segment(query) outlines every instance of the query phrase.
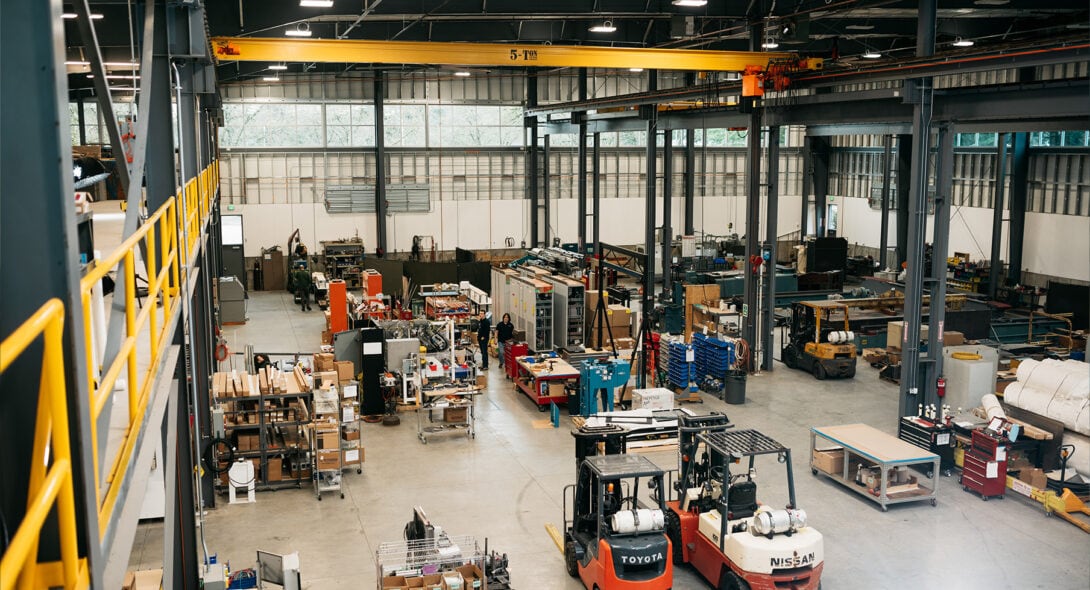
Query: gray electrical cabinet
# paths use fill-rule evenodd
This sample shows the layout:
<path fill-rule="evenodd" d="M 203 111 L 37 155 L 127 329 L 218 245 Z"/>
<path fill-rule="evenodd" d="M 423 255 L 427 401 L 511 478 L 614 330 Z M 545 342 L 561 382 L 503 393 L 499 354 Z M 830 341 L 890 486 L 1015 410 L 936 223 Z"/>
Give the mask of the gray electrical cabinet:
<path fill-rule="evenodd" d="M 220 316 L 221 322 L 229 324 L 237 324 L 246 322 L 246 289 L 239 279 L 233 276 L 219 278 L 218 290 L 220 303 Z"/>
<path fill-rule="evenodd" d="M 582 282 L 565 276 L 552 276 L 544 279 L 553 286 L 552 303 L 553 327 L 552 334 L 554 347 L 572 350 L 577 350 L 584 345 L 585 286 Z"/>

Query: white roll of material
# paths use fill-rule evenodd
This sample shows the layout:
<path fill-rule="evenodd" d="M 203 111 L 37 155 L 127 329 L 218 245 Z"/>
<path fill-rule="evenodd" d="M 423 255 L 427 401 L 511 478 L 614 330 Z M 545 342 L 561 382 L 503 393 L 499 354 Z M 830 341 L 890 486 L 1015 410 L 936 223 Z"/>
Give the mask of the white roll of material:
<path fill-rule="evenodd" d="M 664 529 L 664 515 L 662 510 L 654 509 L 640 509 L 636 510 L 622 510 L 614 514 L 611 519 L 611 528 L 618 533 L 646 532 Z"/>
<path fill-rule="evenodd" d="M 996 395 L 992 394 L 989 394 L 982 396 L 982 404 L 988 418 L 990 419 L 998 417 L 1005 418 L 1006 416 Z"/>
<path fill-rule="evenodd" d="M 1074 453 L 1070 458 L 1067 465 L 1069 473 L 1073 469 L 1082 476 L 1090 478 L 1090 437 L 1074 433 L 1068 431 L 1064 433 L 1062 444 L 1070 444 L 1074 446 Z"/>

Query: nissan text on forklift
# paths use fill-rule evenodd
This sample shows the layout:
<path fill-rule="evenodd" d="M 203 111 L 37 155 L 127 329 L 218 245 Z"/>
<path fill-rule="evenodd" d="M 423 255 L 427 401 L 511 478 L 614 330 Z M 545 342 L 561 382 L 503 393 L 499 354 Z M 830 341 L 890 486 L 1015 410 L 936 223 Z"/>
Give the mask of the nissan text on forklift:
<path fill-rule="evenodd" d="M 806 515 L 796 504 L 790 449 L 756 430 L 734 430 L 724 414 L 698 415 L 679 411 L 679 477 L 674 486 L 681 498 L 667 503 L 666 527 L 673 551 L 674 564 L 689 563 L 707 580 L 721 590 L 815 590 L 821 587 L 820 579 L 824 563 L 823 535 L 806 524 Z M 788 501 L 785 509 L 774 509 L 757 501 L 755 458 L 774 455 L 786 468 Z M 746 466 L 740 466 L 743 459 L 748 460 Z"/>

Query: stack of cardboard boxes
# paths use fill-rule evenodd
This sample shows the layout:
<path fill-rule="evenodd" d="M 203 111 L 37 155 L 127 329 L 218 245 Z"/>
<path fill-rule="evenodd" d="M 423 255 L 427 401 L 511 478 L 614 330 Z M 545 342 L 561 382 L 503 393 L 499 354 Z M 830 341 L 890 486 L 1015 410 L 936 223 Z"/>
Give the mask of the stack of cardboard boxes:
<path fill-rule="evenodd" d="M 888 364 L 895 365 L 900 363 L 905 336 L 905 326 L 904 321 L 892 321 L 887 324 L 886 352 Z M 947 330 L 942 333 L 943 346 L 957 346 L 965 344 L 965 337 L 962 332 Z M 929 326 L 923 323 L 920 327 L 920 342 L 926 342 L 929 337 Z"/>
<path fill-rule="evenodd" d="M 335 361 L 333 355 L 328 353 L 314 354 L 315 432 L 318 442 L 316 453 L 319 470 L 332 469 L 353 466 L 360 471 L 364 460 L 364 450 L 361 444 L 359 406 L 359 385 L 355 378 L 354 364 L 350 361 Z"/>
<path fill-rule="evenodd" d="M 437 573 L 412 576 L 391 575 L 382 578 L 382 590 L 487 590 L 487 583 L 482 571 L 477 565 L 468 564 L 456 568 L 451 571 L 445 571 Z"/>

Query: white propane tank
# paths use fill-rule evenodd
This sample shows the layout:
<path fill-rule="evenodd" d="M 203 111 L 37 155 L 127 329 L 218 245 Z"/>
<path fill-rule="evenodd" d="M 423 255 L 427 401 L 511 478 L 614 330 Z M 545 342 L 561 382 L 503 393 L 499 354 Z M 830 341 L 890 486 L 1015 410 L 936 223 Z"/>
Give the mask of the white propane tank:
<path fill-rule="evenodd" d="M 828 337 L 828 341 L 833 344 L 839 344 L 848 343 L 854 341 L 854 332 L 850 331 L 834 331 L 829 333 Z"/>
<path fill-rule="evenodd" d="M 636 510 L 620 510 L 611 517 L 611 525 L 613 530 L 618 533 L 646 532 L 664 529 L 664 515 L 662 510 L 654 509 L 640 509 Z"/>
<path fill-rule="evenodd" d="M 798 530 L 806 525 L 806 515 L 804 510 L 763 510 L 754 515 L 749 530 L 756 536 L 765 536 L 784 533 Z"/>

